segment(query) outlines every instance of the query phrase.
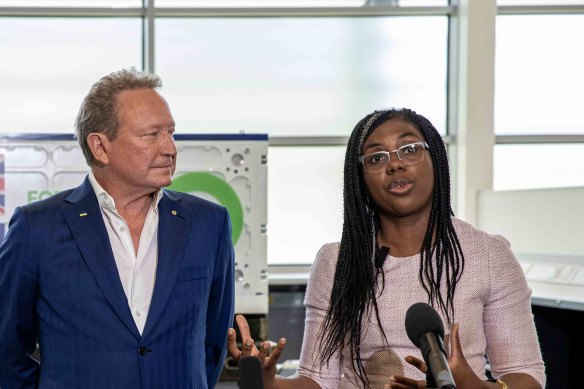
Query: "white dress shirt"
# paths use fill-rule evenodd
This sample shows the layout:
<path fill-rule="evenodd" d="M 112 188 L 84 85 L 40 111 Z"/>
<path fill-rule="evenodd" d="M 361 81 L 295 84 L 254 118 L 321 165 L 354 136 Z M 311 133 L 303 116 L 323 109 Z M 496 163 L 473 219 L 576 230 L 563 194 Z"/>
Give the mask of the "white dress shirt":
<path fill-rule="evenodd" d="M 140 238 L 137 253 L 135 251 L 130 231 L 126 222 L 116 209 L 114 200 L 99 184 L 91 171 L 89 179 L 97 198 L 106 228 L 121 282 L 133 317 L 138 330 L 142 334 L 148 314 L 154 287 L 158 256 L 158 225 L 159 219 L 158 204 L 163 194 L 161 189 L 154 194 L 152 203 L 146 217 Z"/>

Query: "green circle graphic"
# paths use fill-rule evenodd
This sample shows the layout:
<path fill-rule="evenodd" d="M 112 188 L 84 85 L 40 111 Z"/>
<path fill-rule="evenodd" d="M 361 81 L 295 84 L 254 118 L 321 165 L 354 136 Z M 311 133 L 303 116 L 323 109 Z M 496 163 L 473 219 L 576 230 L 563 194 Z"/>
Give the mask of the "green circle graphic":
<path fill-rule="evenodd" d="M 224 180 L 208 172 L 190 172 L 174 178 L 172 184 L 168 189 L 186 193 L 193 192 L 202 192 L 210 194 L 218 200 L 221 205 L 225 206 L 228 210 L 230 215 L 232 226 L 232 241 L 235 246 L 240 236 L 243 226 L 243 208 L 240 200 L 233 188 Z"/>

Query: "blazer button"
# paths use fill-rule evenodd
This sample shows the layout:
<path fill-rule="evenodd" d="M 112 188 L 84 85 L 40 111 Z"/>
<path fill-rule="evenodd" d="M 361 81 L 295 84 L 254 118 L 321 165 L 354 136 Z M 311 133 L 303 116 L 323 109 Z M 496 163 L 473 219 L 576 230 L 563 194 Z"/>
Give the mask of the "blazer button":
<path fill-rule="evenodd" d="M 152 350 L 150 350 L 143 346 L 141 346 L 138 350 L 138 351 L 141 356 L 145 356 L 147 353 L 151 351 Z"/>

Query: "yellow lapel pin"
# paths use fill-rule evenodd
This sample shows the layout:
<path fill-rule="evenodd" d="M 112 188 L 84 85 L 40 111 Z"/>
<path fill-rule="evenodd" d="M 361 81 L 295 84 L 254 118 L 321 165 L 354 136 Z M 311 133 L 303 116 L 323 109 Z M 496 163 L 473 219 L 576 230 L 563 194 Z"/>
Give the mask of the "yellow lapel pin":
<path fill-rule="evenodd" d="M 88 215 L 88 213 L 86 212 L 82 213 L 79 214 L 80 217 L 84 217 Z"/>
<path fill-rule="evenodd" d="M 174 210 L 173 211 L 172 209 L 171 214 L 175 216 L 177 215 L 177 212 Z"/>

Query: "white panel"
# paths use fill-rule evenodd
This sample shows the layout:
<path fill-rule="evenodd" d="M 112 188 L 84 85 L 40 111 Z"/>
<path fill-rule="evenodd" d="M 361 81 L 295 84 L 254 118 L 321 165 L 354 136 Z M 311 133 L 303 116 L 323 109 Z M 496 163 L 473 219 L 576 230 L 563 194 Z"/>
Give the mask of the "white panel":
<path fill-rule="evenodd" d="M 209 173 L 228 184 L 221 193 L 205 184 L 201 187 L 204 177 L 196 176 L 185 186 L 199 187 L 200 191 L 190 192 L 212 201 L 222 202 L 212 194 L 235 193 L 243 211 L 241 235 L 235 245 L 237 279 L 235 284 L 236 302 L 235 312 L 249 314 L 266 314 L 268 310 L 267 237 L 265 231 L 267 220 L 267 171 L 266 158 L 268 140 L 177 140 L 179 153 L 174 183 L 183 175 L 190 173 Z M 73 140 L 50 140 L 48 134 L 45 140 L 40 136 L 33 140 L 4 139 L 0 138 L 0 167 L 4 162 L 4 198 L 0 197 L 0 230 L 4 229 L 16 207 L 48 197 L 60 191 L 79 186 L 89 170 L 78 144 Z"/>
<path fill-rule="evenodd" d="M 566 188 L 531 190 L 505 191 L 482 191 L 479 196 L 478 227 L 488 232 L 503 235 L 511 242 L 512 248 L 515 252 L 557 255 L 584 255 L 584 187 Z"/>
<path fill-rule="evenodd" d="M 502 235 L 511 242 L 511 247 L 521 264 L 532 292 L 532 303 L 537 305 L 580 310 L 584 310 L 584 230 L 581 225 L 584 218 L 584 187 L 572 188 L 489 192 L 481 192 L 479 196 L 479 228 L 491 233 Z"/>

